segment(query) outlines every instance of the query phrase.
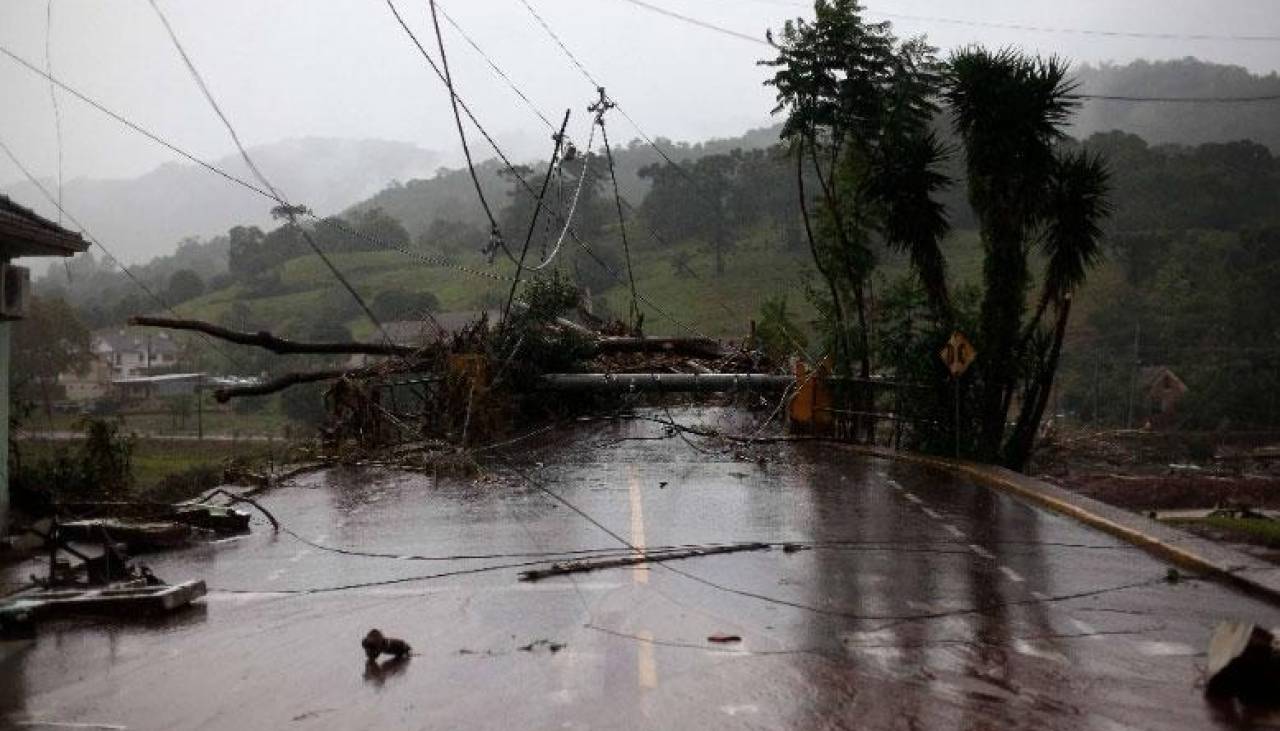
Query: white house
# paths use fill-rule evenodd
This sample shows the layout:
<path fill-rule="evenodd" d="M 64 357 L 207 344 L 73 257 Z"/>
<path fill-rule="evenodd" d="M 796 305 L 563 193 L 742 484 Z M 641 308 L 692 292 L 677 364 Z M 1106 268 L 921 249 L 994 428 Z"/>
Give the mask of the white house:
<path fill-rule="evenodd" d="M 111 380 L 151 375 L 160 370 L 172 370 L 178 363 L 178 346 L 168 333 L 144 328 L 116 328 L 94 332 L 92 340 L 92 352 L 110 367 Z"/>

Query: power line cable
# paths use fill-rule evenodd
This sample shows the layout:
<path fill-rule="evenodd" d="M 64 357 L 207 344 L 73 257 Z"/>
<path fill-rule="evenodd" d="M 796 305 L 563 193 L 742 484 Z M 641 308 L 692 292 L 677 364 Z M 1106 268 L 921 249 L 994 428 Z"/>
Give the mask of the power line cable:
<path fill-rule="evenodd" d="M 536 21 L 559 47 L 562 51 L 594 87 L 603 87 L 590 73 L 531 4 L 526 0 L 519 0 Z"/>
<path fill-rule="evenodd" d="M 774 45 L 766 40 L 735 30 L 651 4 L 642 0 L 622 0 L 622 1 L 652 12 L 689 24 L 737 39 L 767 46 Z"/>
<path fill-rule="evenodd" d="M 566 235 L 574 218 L 580 197 L 590 172 L 589 162 L 594 141 L 595 125 L 592 124 L 585 151 L 581 153 L 583 161 L 582 169 L 578 177 L 578 181 L 569 207 L 564 219 L 564 225 L 561 230 L 552 249 L 538 265 L 529 267 L 529 271 L 539 271 L 551 265 L 555 260 L 562 247 Z M 563 161 L 560 168 L 563 170 Z"/>
<path fill-rule="evenodd" d="M 607 134 L 605 113 L 614 106 L 607 95 L 604 87 L 598 87 L 599 100 L 587 110 L 595 112 L 595 124 L 599 126 L 606 155 L 614 196 L 631 293 L 630 326 L 635 331 L 640 331 L 642 326 L 642 316 L 638 308 L 634 275 L 621 196 L 619 192 L 614 162 Z"/>
<path fill-rule="evenodd" d="M 57 199 L 59 211 L 58 224 L 62 225 L 61 209 L 64 198 L 63 172 L 64 164 L 64 152 L 61 114 L 55 87 L 50 81 L 49 88 L 49 94 L 54 118 L 57 149 Z M 51 43 L 53 8 L 53 0 L 47 0 L 46 9 L 45 44 L 45 68 L 48 73 L 52 74 Z"/>
<path fill-rule="evenodd" d="M 181 317 L 170 305 L 136 275 L 104 244 L 96 237 L 78 220 L 64 208 L 62 204 L 54 196 L 30 171 L 16 156 L 4 141 L 0 138 L 0 148 L 10 160 L 47 201 L 57 209 L 60 216 L 64 217 L 80 230 L 81 234 L 100 249 L 121 272 L 136 286 L 162 308 L 176 317 Z M 238 368 L 244 369 L 244 364 L 226 350 L 218 346 L 206 335 L 198 334 L 208 345 Z"/>
<path fill-rule="evenodd" d="M 491 70 L 495 72 L 506 84 L 511 90 L 521 98 L 528 107 L 534 111 L 548 128 L 554 130 L 554 124 L 514 82 L 504 70 L 498 66 L 468 33 L 455 21 L 445 8 L 437 3 L 438 11 L 454 29 L 472 48 L 477 53 L 486 60 Z"/>
<path fill-rule="evenodd" d="M 706 201 L 710 202 L 696 179 L 683 166 L 678 163 L 648 135 L 615 99 L 608 97 L 608 103 L 621 114 L 651 148 L 691 184 L 692 190 Z M 533 18 L 588 81 L 599 90 L 602 86 L 547 22 L 527 0 L 519 0 Z M 637 220 L 641 221 L 652 239 L 663 249 L 671 249 L 670 245 L 643 216 L 636 215 Z M 727 305 L 721 297 L 713 295 L 713 299 L 719 307 L 732 317 L 738 317 L 741 313 L 735 311 Z M 509 79 L 485 53 L 477 47 L 477 51 L 510 83 Z M 539 117 L 545 117 L 527 97 L 517 89 L 519 96 L 526 101 Z M 697 280 L 706 287 L 707 283 L 693 268 L 685 268 Z M 632 215 L 638 213 L 633 205 L 624 199 L 618 198 Z"/>
<path fill-rule="evenodd" d="M 482 126 L 463 98 L 459 97 L 459 107 L 489 144 L 512 176 L 531 197 L 536 200 L 538 196 L 530 183 L 517 169 L 489 132 Z M 386 0 L 388 6 L 392 11 L 401 27 L 413 43 L 429 66 L 441 81 L 445 80 L 443 72 L 427 52 L 413 32 L 403 20 L 391 0 Z M 569 235 L 585 254 L 620 284 L 627 284 L 618 272 L 595 252 L 570 226 Z M 637 293 L 639 300 L 656 313 L 680 328 L 698 337 L 710 339 L 691 325 L 682 321 L 641 293 Z M 557 213 L 557 217 L 563 220 L 563 216 Z"/>
<path fill-rule="evenodd" d="M 1181 41 L 1280 42 L 1280 35 L 1182 33 L 1146 31 L 1123 31 L 1056 26 L 1043 26 L 1018 22 L 984 21 L 971 19 L 898 13 L 864 9 L 865 14 L 873 17 L 974 27 L 1046 33 L 1067 34 L 1132 39 L 1147 39 Z M 812 10 L 812 3 L 787 0 L 751 0 L 756 3 L 780 7 Z"/>
<path fill-rule="evenodd" d="M 292 204 L 272 185 L 250 156 L 231 122 L 222 110 L 208 86 L 184 48 L 171 25 L 156 0 L 148 0 L 193 79 L 209 104 L 222 122 L 245 163 L 256 178 L 279 204 L 272 213 L 281 212 L 297 226 L 297 213 L 307 209 Z M 298 229 L 304 240 L 356 302 L 380 332 L 387 343 L 391 343 L 391 337 L 377 316 L 350 282 L 330 259 L 306 229 L 298 225 Z"/>
<path fill-rule="evenodd" d="M 1229 96 L 1183 97 L 1119 95 L 1077 93 L 1068 95 L 1069 98 L 1091 101 L 1139 103 L 1176 103 L 1199 104 L 1230 104 L 1253 103 L 1280 101 L 1280 94 L 1273 94 L 1249 96 Z"/>
<path fill-rule="evenodd" d="M 276 203 L 280 202 L 277 197 L 260 186 L 248 181 L 196 156 L 137 123 L 112 110 L 0 45 L 0 53 L 34 74 L 49 81 L 61 90 L 127 128 L 199 167 L 230 182 Z M 323 224 L 328 225 L 355 237 L 388 250 L 393 250 L 431 266 L 453 269 L 469 275 L 501 281 L 511 281 L 509 276 L 477 270 L 454 263 L 442 257 L 433 257 L 409 250 L 353 230 L 329 218 L 322 219 L 308 209 L 301 214 Z"/>
<path fill-rule="evenodd" d="M 542 209 L 547 189 L 558 164 L 559 157 L 565 141 L 565 132 L 571 113 L 571 109 L 566 109 L 559 132 L 553 136 L 555 146 L 540 190 L 537 196 L 535 206 L 517 264 L 515 279 L 510 289 L 508 297 L 502 313 L 502 322 L 507 323 L 527 255 L 529 247 L 536 229 L 538 219 Z"/>
<path fill-rule="evenodd" d="M 50 82 L 49 87 L 49 95 L 53 113 L 57 155 L 57 199 L 59 207 L 57 224 L 63 225 L 61 206 L 64 200 L 64 146 L 61 113 L 55 86 Z M 46 7 L 45 42 L 44 46 L 45 68 L 48 73 L 52 74 L 52 59 L 51 50 L 53 11 L 53 0 L 47 0 Z M 72 282 L 71 268 L 69 260 L 63 259 L 63 267 L 68 283 Z"/>
<path fill-rule="evenodd" d="M 510 251 L 506 246 L 500 228 L 484 194 L 477 175 L 459 110 L 458 97 L 453 81 L 442 34 L 439 25 L 435 0 L 429 0 L 433 26 L 441 59 L 441 65 L 449 95 L 454 119 L 468 169 L 478 199 L 490 224 L 490 240 L 487 250 L 491 258 L 499 247 L 514 261 Z M 399 22 L 404 26 L 404 21 L 391 2 L 386 0 Z"/>
<path fill-rule="evenodd" d="M 1018 23 L 982 21 L 949 17 L 924 16 L 876 11 L 866 11 L 870 15 L 893 19 L 954 25 L 1046 33 L 1068 34 L 1128 39 L 1146 39 L 1184 41 L 1280 42 L 1280 35 L 1224 35 L 1212 34 L 1118 31 L 1064 27 L 1049 27 Z"/>
<path fill-rule="evenodd" d="M 1069 33 L 1127 38 L 1147 38 L 1171 40 L 1202 40 L 1260 42 L 1280 42 L 1280 36 L 1268 35 L 1248 36 L 1195 34 L 1145 33 L 1064 28 L 1051 28 L 1009 23 L 993 23 L 947 18 L 867 11 L 869 15 L 874 15 L 887 18 L 944 23 L 1025 31 Z M 1218 103 L 1227 104 L 1268 102 L 1280 100 L 1280 95 L 1183 97 L 1093 94 L 1072 94 L 1071 98 L 1090 101 L 1139 103 Z M 622 1 L 674 19 L 723 34 L 769 46 L 775 44 L 715 24 L 668 10 L 641 0 L 622 0 Z"/>

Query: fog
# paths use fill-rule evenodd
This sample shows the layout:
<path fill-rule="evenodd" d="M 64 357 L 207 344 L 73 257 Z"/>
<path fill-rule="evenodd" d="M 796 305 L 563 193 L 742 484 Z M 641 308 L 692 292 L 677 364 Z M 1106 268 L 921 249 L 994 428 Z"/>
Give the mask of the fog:
<path fill-rule="evenodd" d="M 221 0 L 214 2 L 167 0 L 161 5 L 246 143 L 259 144 L 303 136 L 385 139 L 410 142 L 457 162 L 459 149 L 445 92 L 381 0 Z M 768 47 L 692 25 L 622 0 L 529 0 L 581 61 L 649 134 L 689 140 L 730 135 L 768 122 L 772 98 L 754 61 L 768 54 Z M 1280 15 L 1273 0 L 1234 0 L 1229 4 L 1187 0 L 1082 1 L 1070 3 L 997 1 L 962 4 L 934 0 L 871 3 L 869 14 L 892 13 L 899 34 L 925 33 L 943 49 L 974 41 L 1061 53 L 1081 63 L 1194 56 L 1268 73 L 1280 65 L 1280 43 L 1209 40 L 1141 39 L 981 27 L 899 17 L 903 15 L 1073 28 L 1181 34 L 1280 35 Z M 53 75 L 199 156 L 215 159 L 231 151 L 227 136 L 193 84 L 146 0 L 53 0 L 50 46 Z M 595 90 L 539 26 L 519 0 L 445 0 L 441 4 L 549 117 L 573 107 L 575 133 L 587 129 L 585 110 Z M 137 175 L 175 158 L 170 153 L 65 94 L 60 94 L 66 177 L 122 178 Z M 443 25 L 458 88 L 480 118 L 519 158 L 538 154 L 547 143 L 545 127 L 448 24 Z M 49 88 L 46 81 L 0 56 L 0 87 L 5 90 L 0 135 L 39 176 L 55 175 L 57 152 Z M 781 0 L 656 0 L 652 4 L 758 37 L 790 16 L 811 13 L 805 4 Z M 46 0 L 6 0 L 0 8 L 0 44 L 41 67 L 45 61 Z M 435 53 L 426 2 L 402 0 L 397 4 L 426 46 Z M 7 159 L 0 159 L 0 184 L 22 177 Z M 617 118 L 614 136 L 631 140 L 636 131 Z"/>

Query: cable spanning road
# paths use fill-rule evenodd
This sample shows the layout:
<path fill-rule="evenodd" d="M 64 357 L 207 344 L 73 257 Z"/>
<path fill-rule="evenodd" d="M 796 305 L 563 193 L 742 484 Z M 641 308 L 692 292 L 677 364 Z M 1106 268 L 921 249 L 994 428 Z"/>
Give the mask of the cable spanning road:
<path fill-rule="evenodd" d="M 39 722 L 150 729 L 355 728 L 884 728 L 1204 729 L 1278 721 L 1206 702 L 1198 686 L 1208 634 L 1226 616 L 1280 625 L 1280 611 L 1200 580 L 1165 583 L 1166 565 L 1128 545 L 1009 497 L 941 474 L 819 448 L 781 445 L 750 452 L 698 440 L 698 451 L 651 422 L 592 423 L 548 439 L 531 452 L 506 454 L 478 481 L 359 470 L 314 475 L 262 497 L 268 508 L 313 546 L 257 524 L 251 536 L 150 558 L 155 573 L 170 580 L 204 577 L 212 589 L 203 606 L 164 623 L 46 624 L 35 643 L 5 645 L 0 660 L 0 725 Z M 806 549 L 745 552 L 522 584 L 515 564 L 537 560 L 527 554 L 626 550 L 618 541 L 528 481 L 557 494 L 636 548 L 756 540 Z M 406 663 L 367 668 L 358 641 L 372 626 L 409 641 L 417 653 Z M 724 412 L 681 410 L 677 420 L 733 428 Z M 323 547 L 352 548 L 398 558 L 343 555 Z M 740 642 L 710 643 L 712 635 L 740 636 Z M 460 555 L 489 558 L 420 560 Z"/>

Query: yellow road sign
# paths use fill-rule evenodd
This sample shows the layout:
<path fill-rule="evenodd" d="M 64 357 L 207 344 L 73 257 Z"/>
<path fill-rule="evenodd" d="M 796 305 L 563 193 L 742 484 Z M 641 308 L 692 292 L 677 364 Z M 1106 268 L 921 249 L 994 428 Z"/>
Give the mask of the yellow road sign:
<path fill-rule="evenodd" d="M 954 377 L 958 377 L 964 373 L 976 357 L 976 351 L 970 341 L 961 333 L 957 331 L 950 338 L 941 350 L 939 355 Z"/>

